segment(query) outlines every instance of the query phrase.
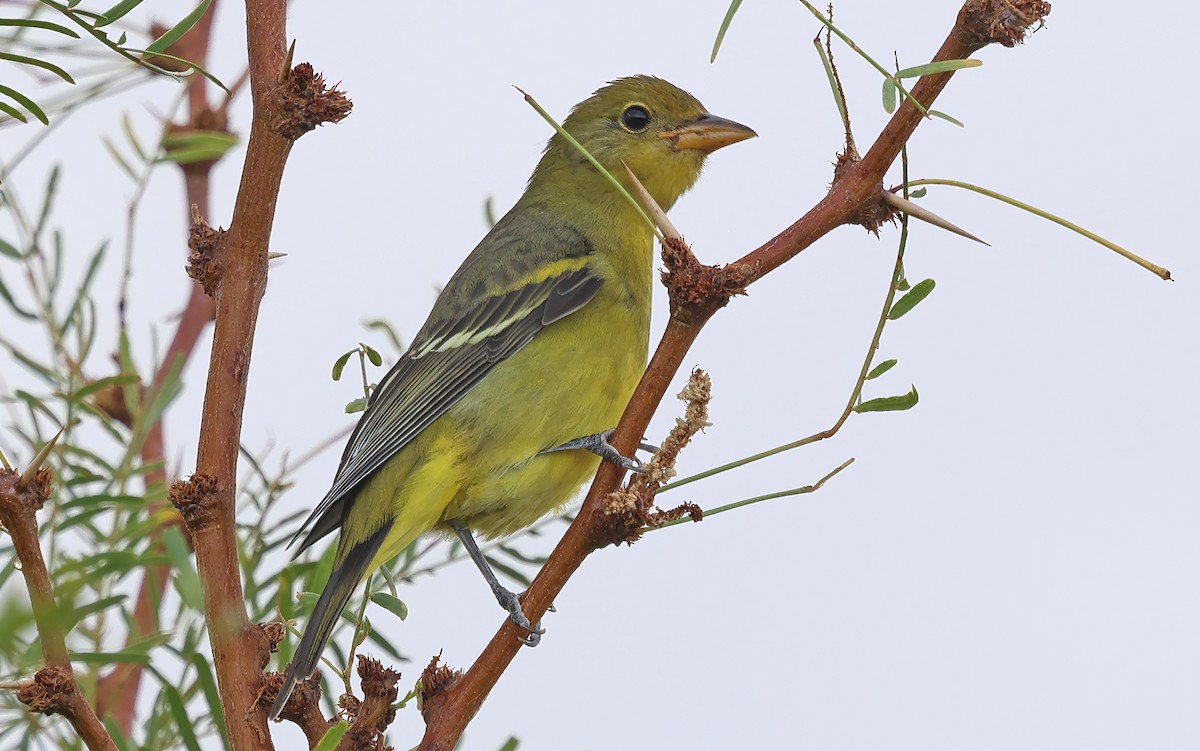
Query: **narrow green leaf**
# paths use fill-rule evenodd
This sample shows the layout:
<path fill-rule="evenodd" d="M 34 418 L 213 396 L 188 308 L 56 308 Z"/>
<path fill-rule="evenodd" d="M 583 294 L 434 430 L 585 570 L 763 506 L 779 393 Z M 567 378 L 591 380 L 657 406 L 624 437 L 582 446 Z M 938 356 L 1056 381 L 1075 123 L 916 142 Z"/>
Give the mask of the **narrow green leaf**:
<path fill-rule="evenodd" d="M 496 224 L 497 219 L 494 213 L 494 201 L 493 196 L 487 196 L 484 201 L 483 207 L 484 219 L 489 230 Z"/>
<path fill-rule="evenodd" d="M 398 662 L 408 662 L 409 658 L 401 653 L 387 640 L 377 630 L 373 630 L 367 637 L 367 640 L 373 644 L 381 651 L 391 658 Z"/>
<path fill-rule="evenodd" d="M 43 110 L 32 100 L 23 94 L 16 90 L 0 84 L 0 92 L 8 96 L 16 101 L 45 125 L 49 124 L 48 118 Z"/>
<path fill-rule="evenodd" d="M 28 18 L 22 19 L 0 18 L 0 27 L 17 27 L 36 28 L 53 31 L 77 39 L 81 39 L 80 35 L 73 30 L 62 25 L 52 22 L 39 19 L 32 19 Z"/>
<path fill-rule="evenodd" d="M 970 58 L 932 62 L 900 70 L 894 75 L 898 78 L 912 78 L 954 71 L 962 69 L 979 67 L 983 65 L 981 60 Z"/>
<path fill-rule="evenodd" d="M 11 293 L 0 279 L 0 299 L 19 316 L 27 320 L 35 321 L 39 319 L 38 315 L 23 308 L 17 303 Z"/>
<path fill-rule="evenodd" d="M 91 258 L 77 289 L 71 305 L 62 321 L 62 328 L 67 329 L 74 318 L 81 308 L 83 301 L 87 296 L 99 268 L 102 263 L 107 247 L 107 241 L 103 241 Z"/>
<path fill-rule="evenodd" d="M 4 255 L 20 261 L 23 257 L 23 253 L 17 248 L 8 242 L 0 238 L 0 255 Z"/>
<path fill-rule="evenodd" d="M 919 397 L 914 385 L 909 393 L 903 395 L 871 399 L 855 406 L 853 411 L 860 413 L 891 411 L 901 411 L 910 409 L 918 403 Z"/>
<path fill-rule="evenodd" d="M 198 652 L 193 652 L 190 656 L 189 660 L 197 672 L 197 681 L 206 700 L 216 731 L 217 736 L 221 739 L 224 748 L 229 749 L 228 740 L 226 736 L 226 729 L 224 713 L 216 683 L 207 658 Z"/>
<path fill-rule="evenodd" d="M 115 651 L 111 652 L 71 652 L 71 661 L 76 662 L 104 665 L 123 663 L 134 663 L 144 665 L 148 663 L 150 658 L 148 653 L 132 651 Z"/>
<path fill-rule="evenodd" d="M 3 102 L 0 102 L 0 110 L 6 114 L 22 123 L 28 123 L 28 120 L 21 111 Z"/>
<path fill-rule="evenodd" d="M 877 378 L 885 373 L 897 364 L 897 359 L 891 359 L 881 363 L 870 371 L 866 377 L 866 380 L 872 380 Z"/>
<path fill-rule="evenodd" d="M 342 738 L 348 730 L 348 723 L 344 720 L 340 720 L 327 731 L 314 748 L 314 751 L 334 751 L 337 747 Z"/>
<path fill-rule="evenodd" d="M 195 734 L 194 724 L 188 716 L 182 697 L 176 687 L 164 681 L 163 686 L 163 693 L 167 700 L 168 705 L 175 720 L 176 727 L 179 732 L 179 738 L 189 751 L 202 751 L 199 742 Z"/>
<path fill-rule="evenodd" d="M 501 747 L 498 751 L 516 751 L 519 745 L 519 740 L 514 736 L 510 736 Z"/>
<path fill-rule="evenodd" d="M 104 718 L 103 723 L 109 735 L 119 751 L 134 751 L 134 750 L 116 722 L 111 715 L 106 714 Z"/>
<path fill-rule="evenodd" d="M 204 606 L 201 584 L 197 573 L 191 562 L 189 548 L 178 528 L 171 526 L 164 531 L 163 542 L 171 559 L 174 570 L 173 581 L 183 603 L 198 612 L 203 612 Z"/>
<path fill-rule="evenodd" d="M 72 628 L 86 617 L 123 603 L 127 598 L 126 594 L 109 596 L 76 608 L 71 615 L 71 621 L 69 625 L 68 630 Z"/>
<path fill-rule="evenodd" d="M 383 592 L 376 592 L 371 595 L 370 600 L 397 616 L 401 621 L 405 620 L 408 614 L 408 609 L 406 604 L 398 598 L 390 594 Z"/>
<path fill-rule="evenodd" d="M 711 52 L 710 63 L 714 62 L 720 48 L 733 18 L 742 4 L 742 0 L 733 0 L 727 10 L 720 26 Z"/>
<path fill-rule="evenodd" d="M 101 137 L 102 143 L 108 153 L 127 176 L 135 182 L 139 180 L 138 174 L 128 162 L 108 137 Z"/>
<path fill-rule="evenodd" d="M 97 392 L 113 386 L 122 386 L 132 382 L 136 382 L 137 377 L 132 374 L 122 374 L 103 378 L 93 382 L 69 395 L 69 402 L 78 402 Z"/>
<path fill-rule="evenodd" d="M 58 76 L 65 81 L 72 84 L 75 83 L 74 79 L 64 70 L 58 66 L 43 60 L 38 59 L 6 52 L 0 51 L 0 60 L 7 60 L 12 62 L 34 66 L 48 71 Z"/>
<path fill-rule="evenodd" d="M 493 556 L 485 556 L 485 559 L 494 570 L 504 574 L 510 578 L 526 587 L 530 585 L 531 581 L 527 576 L 513 567 L 502 562 Z"/>
<path fill-rule="evenodd" d="M 122 0 L 99 16 L 93 27 L 98 29 L 110 24 L 121 18 L 130 12 L 143 2 L 143 0 Z"/>
<path fill-rule="evenodd" d="M 961 128 L 966 126 L 961 121 L 941 111 L 932 110 L 928 113 L 933 117 L 937 117 L 953 124 Z"/>
<path fill-rule="evenodd" d="M 154 53 L 166 50 L 190 30 L 209 8 L 212 0 L 203 0 L 196 8 L 177 24 L 166 32 L 146 48 L 147 53 Z"/>
<path fill-rule="evenodd" d="M 915 285 L 902 297 L 894 303 L 888 314 L 889 320 L 897 320 L 912 309 L 932 292 L 936 284 L 933 279 L 925 279 Z"/>

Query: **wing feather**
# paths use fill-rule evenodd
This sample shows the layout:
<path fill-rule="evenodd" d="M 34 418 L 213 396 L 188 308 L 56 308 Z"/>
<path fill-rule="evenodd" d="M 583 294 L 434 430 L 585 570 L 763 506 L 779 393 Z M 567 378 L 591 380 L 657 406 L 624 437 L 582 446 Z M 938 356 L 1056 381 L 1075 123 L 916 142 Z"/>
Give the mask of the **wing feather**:
<path fill-rule="evenodd" d="M 519 351 L 543 329 L 585 306 L 597 293 L 602 283 L 581 257 L 561 271 L 479 301 L 469 309 L 419 335 L 407 352 L 380 382 L 349 441 L 330 490 L 292 540 L 307 532 L 297 554 L 341 525 L 352 490 L 467 394 L 495 365 Z"/>

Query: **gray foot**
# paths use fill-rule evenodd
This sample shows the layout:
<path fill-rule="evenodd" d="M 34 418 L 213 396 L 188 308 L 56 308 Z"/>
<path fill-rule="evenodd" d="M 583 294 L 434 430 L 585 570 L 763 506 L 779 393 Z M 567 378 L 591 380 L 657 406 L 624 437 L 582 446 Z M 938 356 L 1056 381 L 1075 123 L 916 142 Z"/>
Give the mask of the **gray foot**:
<path fill-rule="evenodd" d="M 642 473 L 648 471 L 648 467 L 635 459 L 624 456 L 608 442 L 615 431 L 615 427 L 601 433 L 580 437 L 541 452 L 543 454 L 563 450 L 580 449 L 589 451 L 614 464 L 632 472 Z"/>

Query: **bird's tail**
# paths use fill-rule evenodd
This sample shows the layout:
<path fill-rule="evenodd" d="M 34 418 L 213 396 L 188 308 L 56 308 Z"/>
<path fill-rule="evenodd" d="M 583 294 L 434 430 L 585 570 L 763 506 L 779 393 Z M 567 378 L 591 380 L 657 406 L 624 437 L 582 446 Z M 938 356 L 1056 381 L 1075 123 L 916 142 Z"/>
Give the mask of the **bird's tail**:
<path fill-rule="evenodd" d="M 269 720 L 278 719 L 296 685 L 310 676 L 315 670 L 322 651 L 337 621 L 355 589 L 366 573 L 393 524 L 390 520 L 366 539 L 350 548 L 341 562 L 336 564 L 307 624 L 285 676 L 277 697 L 269 713 Z"/>

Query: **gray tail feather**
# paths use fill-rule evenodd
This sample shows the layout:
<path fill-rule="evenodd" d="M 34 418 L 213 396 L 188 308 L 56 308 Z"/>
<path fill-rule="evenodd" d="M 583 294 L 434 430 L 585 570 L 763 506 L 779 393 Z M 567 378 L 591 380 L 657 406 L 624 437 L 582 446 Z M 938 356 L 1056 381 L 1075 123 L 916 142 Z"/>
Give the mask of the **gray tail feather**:
<path fill-rule="evenodd" d="M 365 540 L 351 548 L 341 563 L 335 566 L 321 594 L 285 674 L 283 683 L 268 716 L 272 720 L 278 719 L 290 696 L 298 683 L 308 678 L 315 670 L 322 651 L 332 632 L 333 628 L 357 586 L 364 576 L 391 527 L 391 520 Z"/>

